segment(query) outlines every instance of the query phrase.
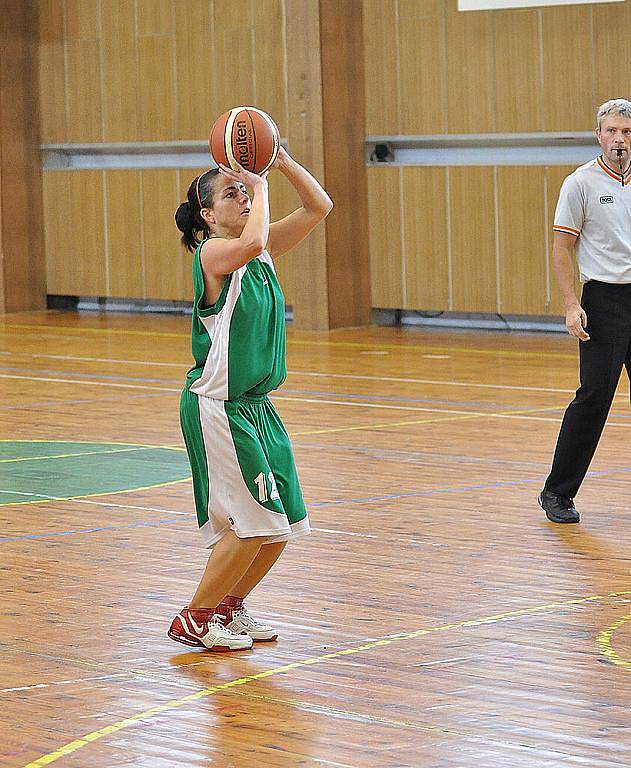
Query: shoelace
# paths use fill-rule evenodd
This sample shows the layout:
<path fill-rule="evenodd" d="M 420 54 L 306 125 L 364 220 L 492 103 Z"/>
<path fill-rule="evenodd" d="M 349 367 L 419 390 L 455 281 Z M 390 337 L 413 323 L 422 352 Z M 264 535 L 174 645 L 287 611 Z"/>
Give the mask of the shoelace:
<path fill-rule="evenodd" d="M 226 627 L 224 623 L 226 617 L 220 614 L 214 614 L 209 622 L 209 628 L 214 628 L 222 630 L 229 635 L 237 637 L 236 633 Z"/>
<path fill-rule="evenodd" d="M 260 622 L 257 621 L 250 615 L 245 607 L 240 608 L 232 611 L 232 615 L 233 619 L 237 617 L 242 619 L 253 627 L 262 626 Z"/>

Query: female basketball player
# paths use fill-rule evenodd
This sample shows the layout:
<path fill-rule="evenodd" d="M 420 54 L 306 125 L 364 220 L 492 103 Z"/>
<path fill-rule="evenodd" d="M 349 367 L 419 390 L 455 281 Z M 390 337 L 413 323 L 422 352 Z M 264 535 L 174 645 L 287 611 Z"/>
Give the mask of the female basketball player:
<path fill-rule="evenodd" d="M 281 220 L 270 224 L 267 176 L 223 167 L 204 172 L 193 181 L 175 217 L 184 245 L 193 253 L 194 302 L 192 324 L 192 348 L 195 364 L 188 374 L 180 409 L 181 425 L 191 465 L 198 522 L 206 547 L 213 547 L 201 581 L 190 603 L 174 618 L 168 633 L 171 638 L 187 645 L 221 651 L 251 648 L 253 641 L 275 640 L 275 630 L 252 619 L 242 601 L 276 562 L 290 538 L 310 531 L 288 436 L 267 394 L 285 380 L 285 304 L 272 261 L 299 243 L 332 210 L 332 202 L 320 184 L 281 147 L 274 165 L 293 184 L 303 205 Z"/>

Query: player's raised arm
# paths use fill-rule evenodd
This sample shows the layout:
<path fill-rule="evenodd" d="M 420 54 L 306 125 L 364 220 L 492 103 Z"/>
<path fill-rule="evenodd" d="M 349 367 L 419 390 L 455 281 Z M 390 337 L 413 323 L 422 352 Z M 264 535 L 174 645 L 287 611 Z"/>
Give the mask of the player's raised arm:
<path fill-rule="evenodd" d="M 271 224 L 269 228 L 269 239 L 267 245 L 267 249 L 272 257 L 276 257 L 290 250 L 305 238 L 318 223 L 324 219 L 333 208 L 332 200 L 317 180 L 304 168 L 299 164 L 281 147 L 273 167 L 280 171 L 288 179 L 299 195 L 302 205 L 297 209 L 287 216 Z"/>

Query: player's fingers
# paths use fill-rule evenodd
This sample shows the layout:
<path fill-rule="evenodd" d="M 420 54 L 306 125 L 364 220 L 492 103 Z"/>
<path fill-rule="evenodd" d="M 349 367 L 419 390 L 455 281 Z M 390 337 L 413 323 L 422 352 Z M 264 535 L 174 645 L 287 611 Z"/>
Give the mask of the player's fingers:
<path fill-rule="evenodd" d="M 581 340 L 586 341 L 590 338 L 580 323 L 578 322 L 567 324 L 566 328 L 571 335 L 580 339 Z"/>
<path fill-rule="evenodd" d="M 239 174 L 232 169 L 222 164 L 219 164 L 219 169 L 222 174 L 230 178 L 236 179 L 239 178 Z"/>

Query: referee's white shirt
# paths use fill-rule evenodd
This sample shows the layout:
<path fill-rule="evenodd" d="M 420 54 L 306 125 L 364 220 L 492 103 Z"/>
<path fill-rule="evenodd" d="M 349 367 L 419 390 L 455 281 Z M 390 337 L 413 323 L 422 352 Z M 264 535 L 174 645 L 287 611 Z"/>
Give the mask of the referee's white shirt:
<path fill-rule="evenodd" d="M 621 175 L 610 167 L 599 157 L 581 166 L 565 179 L 560 191 L 553 227 L 555 231 L 570 233 L 578 236 L 575 245 L 575 252 L 582 282 L 594 280 L 610 283 L 631 283 L 631 180 L 631 168 L 624 176 L 624 187 Z"/>

